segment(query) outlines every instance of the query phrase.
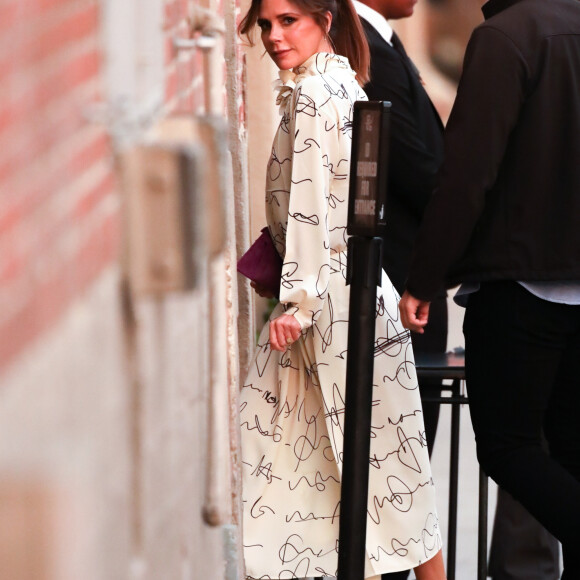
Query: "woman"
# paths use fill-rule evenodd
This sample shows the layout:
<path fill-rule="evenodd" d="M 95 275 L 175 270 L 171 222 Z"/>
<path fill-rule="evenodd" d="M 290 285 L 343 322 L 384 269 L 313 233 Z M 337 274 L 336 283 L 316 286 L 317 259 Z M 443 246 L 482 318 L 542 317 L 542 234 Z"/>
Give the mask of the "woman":
<path fill-rule="evenodd" d="M 367 98 L 359 85 L 368 80 L 368 49 L 351 0 L 254 0 L 239 28 L 247 36 L 257 22 L 266 51 L 281 70 L 277 89 L 282 118 L 274 142 L 267 173 L 266 206 L 269 231 L 284 262 L 280 287 L 280 301 L 262 332 L 251 368 L 241 392 L 241 407 L 245 561 L 249 578 L 304 578 L 336 575 L 349 295 L 346 279 L 346 230 L 353 102 Z M 397 295 L 385 275 L 377 293 L 376 346 L 366 573 L 367 577 L 415 567 L 418 580 L 444 580 L 441 543 L 410 338 L 397 319 Z M 253 285 L 261 295 L 266 291 Z"/>

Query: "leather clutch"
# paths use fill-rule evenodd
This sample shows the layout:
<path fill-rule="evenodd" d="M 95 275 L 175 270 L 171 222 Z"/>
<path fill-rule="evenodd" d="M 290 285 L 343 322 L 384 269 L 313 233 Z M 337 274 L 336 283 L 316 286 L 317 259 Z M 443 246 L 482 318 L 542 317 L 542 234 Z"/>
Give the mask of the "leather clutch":
<path fill-rule="evenodd" d="M 261 230 L 261 234 L 256 240 L 237 262 L 237 269 L 240 273 L 264 288 L 270 291 L 274 296 L 279 297 L 279 293 L 282 268 L 282 260 L 275 247 L 267 226 Z"/>

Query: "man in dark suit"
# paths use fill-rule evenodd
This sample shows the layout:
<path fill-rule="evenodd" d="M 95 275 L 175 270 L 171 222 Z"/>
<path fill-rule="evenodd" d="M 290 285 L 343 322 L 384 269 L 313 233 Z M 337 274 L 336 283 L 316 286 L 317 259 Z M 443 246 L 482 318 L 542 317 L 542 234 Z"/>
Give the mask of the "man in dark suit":
<path fill-rule="evenodd" d="M 369 43 L 371 54 L 371 81 L 364 88 L 370 100 L 390 101 L 392 105 L 387 213 L 388 226 L 383 245 L 383 267 L 398 292 L 403 293 L 408 272 L 413 244 L 427 203 L 435 186 L 436 176 L 443 157 L 443 124 L 424 88 L 419 74 L 387 20 L 407 17 L 412 14 L 416 0 L 365 0 L 355 4 Z M 431 308 L 431 323 L 424 335 L 413 335 L 414 352 L 445 352 L 447 337 L 447 309 L 445 292 L 443 288 Z M 427 443 L 431 452 L 438 420 L 439 408 L 437 404 L 424 404 Z M 424 383 L 419 386 L 423 395 L 429 387 L 438 392 L 439 384 Z"/>
<path fill-rule="evenodd" d="M 383 267 L 398 292 L 402 295 L 408 273 L 413 245 L 424 211 L 435 185 L 436 176 L 443 159 L 443 124 L 423 86 L 418 70 L 406 54 L 401 42 L 388 23 L 388 19 L 401 19 L 412 15 L 417 0 L 363 0 L 355 4 L 368 40 L 371 54 L 371 81 L 364 88 L 370 100 L 391 101 L 390 151 L 387 214 L 388 226 L 383 245 Z M 447 340 L 447 305 L 445 292 L 443 288 L 431 307 L 431 319 L 429 327 L 423 335 L 415 334 L 412 338 L 415 353 L 445 353 Z M 423 409 L 429 455 L 432 451 L 439 415 L 439 405 L 435 403 L 423 403 Z M 422 381 L 420 388 L 422 396 L 439 395 L 441 382 Z M 408 577 L 408 571 L 382 575 L 384 579 L 403 580 Z"/>

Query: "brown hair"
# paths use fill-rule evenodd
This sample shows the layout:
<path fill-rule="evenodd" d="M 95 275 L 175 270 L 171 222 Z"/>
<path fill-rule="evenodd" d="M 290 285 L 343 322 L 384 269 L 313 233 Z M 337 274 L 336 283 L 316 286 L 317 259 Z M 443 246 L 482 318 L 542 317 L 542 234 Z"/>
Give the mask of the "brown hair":
<path fill-rule="evenodd" d="M 367 41 L 358 16 L 351 0 L 288 0 L 293 4 L 305 12 L 311 15 L 325 33 L 327 26 L 326 12 L 331 12 L 332 20 L 329 36 L 336 53 L 348 58 L 350 65 L 356 73 L 359 84 L 363 87 L 370 79 L 370 55 Z M 258 18 L 262 0 L 252 0 L 250 8 L 238 26 L 238 34 L 246 36 L 250 44 L 254 44 L 252 32 Z"/>

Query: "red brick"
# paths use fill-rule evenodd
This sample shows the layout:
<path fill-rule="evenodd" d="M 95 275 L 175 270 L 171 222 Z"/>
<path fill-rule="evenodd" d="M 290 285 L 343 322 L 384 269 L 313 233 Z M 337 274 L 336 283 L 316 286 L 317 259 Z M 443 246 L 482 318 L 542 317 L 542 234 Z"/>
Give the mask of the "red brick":
<path fill-rule="evenodd" d="M 22 19 L 23 5 L 24 3 L 20 0 L 14 0 L 11 2 L 4 2 L 0 7 L 0 22 L 3 30 L 8 30 L 14 27 L 18 21 Z"/>
<path fill-rule="evenodd" d="M 5 201 L 5 206 L 0 214 L 0 236 L 4 233 L 9 232 L 18 222 L 37 208 L 64 184 L 81 175 L 95 164 L 111 155 L 109 140 L 105 133 L 100 133 L 93 137 L 85 144 L 79 144 L 74 152 L 66 155 L 62 162 L 55 167 L 49 166 L 41 158 L 36 160 L 36 164 L 46 168 L 41 173 L 32 166 L 26 169 L 29 177 L 19 189 L 13 192 L 12 203 Z M 18 171 L 17 164 L 14 171 Z"/>
<path fill-rule="evenodd" d="M 45 21 L 35 30 L 30 30 L 25 34 L 16 35 L 11 46 L 11 50 L 1 55 L 0 66 L 0 73 L 3 77 L 9 74 L 13 74 L 22 69 L 31 66 L 40 67 L 43 61 L 54 58 L 56 53 L 69 47 L 72 43 L 80 41 L 91 36 L 97 37 L 99 33 L 98 24 L 99 8 L 95 5 L 90 5 L 71 14 L 64 14 L 62 18 Z"/>
<path fill-rule="evenodd" d="M 12 100 L 8 100 L 0 104 L 0 135 L 10 127 L 19 123 L 26 118 L 33 108 L 32 103 L 32 94 L 30 93 L 23 98 Z"/>
<path fill-rule="evenodd" d="M 0 271 L 0 283 L 4 288 L 8 284 L 16 279 L 19 275 L 23 273 L 26 267 L 25 258 L 24 260 L 23 252 L 14 247 L 10 247 L 10 254 L 3 253 L 2 260 L 2 267 Z"/>
<path fill-rule="evenodd" d="M 100 273 L 118 257 L 120 234 L 120 217 L 113 213 L 95 227 L 84 244 L 68 263 L 64 263 L 56 274 L 35 288 L 26 304 L 0 327 L 0 337 L 5 337 L 0 342 L 0 368 L 4 368 L 12 360 L 32 341 L 56 322 L 73 300 L 79 296 Z"/>
<path fill-rule="evenodd" d="M 173 37 L 166 35 L 164 43 L 164 52 L 165 56 L 164 61 L 165 66 L 167 66 L 175 60 L 177 56 L 177 52 L 174 47 L 173 41 Z"/>
<path fill-rule="evenodd" d="M 179 8 L 176 0 L 172 0 L 165 3 L 165 15 L 164 30 L 170 30 L 175 28 L 179 22 L 180 17 Z"/>
<path fill-rule="evenodd" d="M 73 220 L 76 221 L 85 217 L 91 213 L 99 203 L 114 191 L 115 179 L 114 175 L 111 173 L 106 173 L 98 183 L 87 192 L 82 195 L 78 200 L 73 211 Z"/>
<path fill-rule="evenodd" d="M 65 48 L 72 43 L 79 41 L 90 36 L 95 36 L 99 33 L 98 26 L 99 8 L 95 5 L 90 5 L 81 10 L 74 13 L 56 23 L 51 27 L 43 32 L 33 44 L 33 58 L 39 60 L 46 56 L 47 52 L 52 55 L 56 52 Z"/>
<path fill-rule="evenodd" d="M 177 0 L 177 11 L 179 20 L 186 19 L 187 19 L 188 15 L 188 0 Z"/>
<path fill-rule="evenodd" d="M 52 101 L 65 95 L 79 86 L 96 77 L 100 69 L 100 55 L 96 47 L 72 58 L 67 62 L 62 62 L 58 69 L 53 71 L 37 88 L 35 107 L 42 108 Z"/>
<path fill-rule="evenodd" d="M 165 101 L 166 103 L 170 101 L 175 97 L 177 93 L 178 83 L 178 79 L 176 70 L 174 69 L 166 74 L 165 85 Z"/>
<path fill-rule="evenodd" d="M 69 175 L 79 175 L 89 167 L 112 154 L 110 142 L 108 137 L 104 132 L 99 134 L 86 145 L 77 151 L 64 166 L 63 171 Z"/>
<path fill-rule="evenodd" d="M 61 7 L 66 4 L 73 4 L 78 0 L 34 0 L 33 5 L 33 10 L 36 12 L 50 11 L 58 7 Z"/>
<path fill-rule="evenodd" d="M 43 111 L 58 100 L 64 98 L 77 88 L 90 81 L 96 79 L 100 68 L 100 57 L 98 51 L 94 48 L 72 57 L 68 61 L 60 63 L 43 75 L 38 75 L 38 82 L 30 87 L 28 92 L 18 97 L 0 104 L 0 136 L 9 130 L 13 130 L 19 132 L 26 131 L 26 125 L 33 125 L 38 126 L 43 120 L 50 125 L 50 121 L 42 118 Z M 80 104 L 77 111 L 73 106 L 69 111 L 67 117 L 67 124 L 73 119 L 70 115 L 72 112 L 77 123 L 80 116 Z M 6 177 L 0 161 L 0 181 Z M 38 142 L 31 145 L 36 150 L 34 154 L 38 153 Z M 13 163 L 5 158 L 4 162 Z M 54 135 L 52 127 L 50 133 Z"/>

